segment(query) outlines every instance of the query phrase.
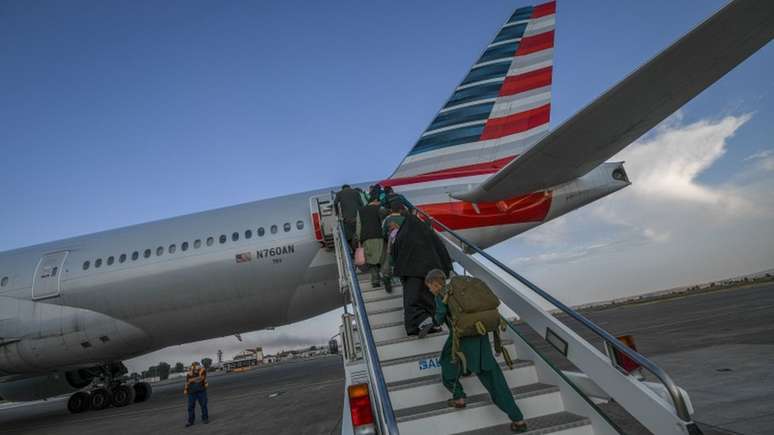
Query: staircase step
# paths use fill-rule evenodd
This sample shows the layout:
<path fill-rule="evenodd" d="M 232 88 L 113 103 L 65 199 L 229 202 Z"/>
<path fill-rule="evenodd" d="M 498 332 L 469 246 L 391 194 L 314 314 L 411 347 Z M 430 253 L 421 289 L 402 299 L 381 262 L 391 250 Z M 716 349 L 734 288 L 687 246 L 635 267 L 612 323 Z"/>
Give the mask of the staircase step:
<path fill-rule="evenodd" d="M 449 332 L 444 330 L 440 332 L 428 335 L 424 338 L 420 339 L 416 336 L 406 337 L 387 340 L 376 343 L 380 361 L 389 360 L 427 353 L 431 351 L 440 352 Z"/>
<path fill-rule="evenodd" d="M 371 286 L 370 277 L 364 280 L 360 280 L 359 282 L 361 289 L 364 293 L 375 291 L 384 291 L 384 286 L 382 281 L 381 286 L 375 288 Z M 394 289 L 398 288 L 402 289 L 402 285 L 400 281 L 394 278 L 392 282 L 393 283 L 392 288 Z"/>
<path fill-rule="evenodd" d="M 533 435 L 544 434 L 567 435 L 571 434 L 576 435 L 593 435 L 594 432 L 589 419 L 569 412 L 559 412 L 538 417 L 527 419 L 528 431 L 523 433 Z M 459 432 L 454 435 L 509 435 L 513 433 L 510 429 L 510 423 L 506 423 L 464 432 Z"/>
<path fill-rule="evenodd" d="M 438 360 L 441 351 L 435 351 L 393 360 L 382 361 L 382 369 L 386 382 L 390 383 L 408 380 L 430 375 L 440 376 L 441 369 Z M 514 364 L 517 362 L 515 345 L 511 344 L 505 346 L 511 356 L 514 360 Z M 496 359 L 504 364 L 504 359 L 502 355 L 496 355 Z"/>
<path fill-rule="evenodd" d="M 379 342 L 393 339 L 407 337 L 404 324 L 401 320 L 400 322 L 395 322 L 379 325 L 376 327 L 372 324 L 372 331 L 375 341 Z"/>
<path fill-rule="evenodd" d="M 467 407 L 463 409 L 449 408 L 446 403 L 447 396 L 443 401 L 433 402 L 411 408 L 396 410 L 396 416 L 399 423 L 399 428 L 402 434 L 453 433 L 475 430 L 483 427 L 510 423 L 510 419 L 491 402 L 488 393 L 467 396 Z M 563 404 L 559 387 L 538 383 L 528 385 L 522 386 L 511 389 L 517 404 L 527 419 L 563 412 Z"/>
<path fill-rule="evenodd" d="M 402 287 L 398 286 L 393 288 L 391 293 L 387 293 L 384 287 L 379 288 L 370 290 L 366 290 L 361 287 L 363 298 L 365 302 L 368 302 L 379 299 L 389 296 L 402 296 Z"/>
<path fill-rule="evenodd" d="M 385 296 L 379 297 L 365 302 L 366 313 L 370 315 L 371 312 L 379 311 L 390 308 L 403 308 L 403 299 L 402 295 L 391 294 Z"/>
<path fill-rule="evenodd" d="M 369 321 L 373 329 L 374 325 L 382 325 L 390 323 L 399 322 L 397 321 L 403 322 L 404 318 L 403 307 L 390 308 L 382 310 L 376 310 L 369 313 L 368 314 Z"/>
<path fill-rule="evenodd" d="M 411 380 L 401 381 L 388 386 L 389 393 L 393 407 L 396 411 L 416 407 L 429 403 L 445 402 L 452 394 L 443 386 L 440 375 L 436 374 Z M 514 368 L 508 371 L 507 367 L 502 371 L 506 381 L 511 388 L 522 387 L 537 383 L 538 379 L 535 367 L 531 361 L 519 361 L 514 363 Z M 470 396 L 485 394 L 486 390 L 476 376 L 474 375 L 459 378 L 466 393 Z"/>

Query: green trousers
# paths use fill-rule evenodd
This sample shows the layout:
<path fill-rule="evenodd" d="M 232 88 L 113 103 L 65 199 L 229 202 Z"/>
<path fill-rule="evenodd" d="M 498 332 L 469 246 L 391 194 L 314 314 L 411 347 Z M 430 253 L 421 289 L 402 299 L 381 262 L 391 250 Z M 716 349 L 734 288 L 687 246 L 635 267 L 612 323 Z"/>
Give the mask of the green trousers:
<path fill-rule="evenodd" d="M 515 402 L 511 391 L 498 364 L 494 364 L 492 368 L 486 369 L 480 369 L 475 373 L 482 384 L 489 393 L 493 403 L 501 410 L 508 415 L 511 421 L 520 421 L 525 418 Z M 451 334 L 443 347 L 440 359 L 440 363 L 442 371 L 442 381 L 445 388 L 451 392 L 454 400 L 467 397 L 459 380 L 462 368 L 459 362 L 454 362 L 451 352 L 452 344 Z M 487 341 L 486 345 L 490 347 L 488 336 L 482 337 L 465 337 L 461 340 L 477 340 L 482 339 Z M 466 355 L 466 359 L 470 360 L 478 355 Z"/>

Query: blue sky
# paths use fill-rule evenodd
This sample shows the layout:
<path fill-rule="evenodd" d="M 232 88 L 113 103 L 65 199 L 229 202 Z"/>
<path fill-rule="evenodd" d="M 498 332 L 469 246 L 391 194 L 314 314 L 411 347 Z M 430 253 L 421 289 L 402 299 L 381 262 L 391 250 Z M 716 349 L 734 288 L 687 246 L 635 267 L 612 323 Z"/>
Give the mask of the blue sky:
<path fill-rule="evenodd" d="M 511 10 L 526 2 L 453 2 L 404 4 L 336 2 L 165 2 L 7 2 L 0 4 L 0 134 L 4 159 L 0 179 L 4 205 L 0 209 L 0 250 L 318 187 L 385 177 L 392 171 Z M 559 3 L 552 125 L 558 124 L 720 6 L 722 1 Z M 767 47 L 685 108 L 686 118 L 693 119 L 725 113 L 754 111 L 758 114 L 738 136 L 728 155 L 739 157 L 764 146 L 771 134 L 771 84 L 765 72 L 774 69 L 771 47 Z M 701 176 L 712 182 L 722 181 L 736 165 L 729 158 Z"/>
<path fill-rule="evenodd" d="M 530 4 L 524 1 L 366 2 L 200 2 L 4 1 L 0 9 L 0 250 L 320 187 L 381 178 L 389 175 L 514 8 Z M 631 188 L 516 240 L 494 248 L 494 252 L 563 291 L 573 280 L 552 280 L 553 259 L 570 259 L 580 269 L 590 270 L 577 256 L 592 259 L 601 246 L 614 246 L 604 252 L 625 251 L 628 263 L 665 257 L 686 242 L 677 233 L 700 239 L 719 230 L 738 241 L 752 260 L 710 271 L 702 260 L 650 283 L 641 268 L 627 290 L 658 288 L 762 267 L 774 254 L 762 244 L 774 241 L 768 205 L 743 216 L 722 213 L 750 208 L 772 183 L 766 152 L 774 148 L 773 49 L 771 43 L 687 105 L 660 132 L 650 133 L 634 151 L 631 174 L 636 187 L 641 179 L 656 179 L 674 168 L 659 147 L 679 153 L 670 139 L 688 131 L 704 133 L 693 146 L 678 170 L 696 199 L 663 204 L 664 192 Z M 551 126 L 555 127 L 723 5 L 725 1 L 559 1 Z M 644 223 L 626 215 L 621 208 L 668 211 Z M 694 244 L 722 264 L 734 263 L 713 253 L 723 242 L 712 245 Z M 585 286 L 597 299 L 616 292 L 611 286 L 601 295 L 591 290 L 604 285 L 592 279 Z M 688 221 L 704 231 L 692 233 L 681 226 Z M 717 198 L 742 198 L 731 204 Z M 695 224 L 715 215 L 706 226 Z M 596 264 L 603 271 L 607 258 Z"/>

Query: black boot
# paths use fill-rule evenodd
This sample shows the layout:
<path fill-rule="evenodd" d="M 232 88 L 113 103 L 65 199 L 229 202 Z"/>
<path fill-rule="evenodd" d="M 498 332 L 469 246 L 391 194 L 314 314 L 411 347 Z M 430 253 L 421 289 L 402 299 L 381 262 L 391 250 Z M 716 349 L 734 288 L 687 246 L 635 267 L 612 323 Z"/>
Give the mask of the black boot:
<path fill-rule="evenodd" d="M 383 277 L 384 284 L 385 288 L 385 291 L 388 293 L 392 293 L 392 281 L 390 277 Z"/>

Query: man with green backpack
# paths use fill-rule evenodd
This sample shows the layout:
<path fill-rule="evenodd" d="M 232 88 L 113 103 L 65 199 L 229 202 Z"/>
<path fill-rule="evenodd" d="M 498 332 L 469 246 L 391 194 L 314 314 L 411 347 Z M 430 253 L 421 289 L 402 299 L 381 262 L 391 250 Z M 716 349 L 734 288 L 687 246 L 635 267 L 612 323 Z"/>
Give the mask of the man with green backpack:
<path fill-rule="evenodd" d="M 517 406 L 497 361 L 493 356 L 488 332 L 494 333 L 496 351 L 503 354 L 509 367 L 512 363 L 507 351 L 502 346 L 499 331 L 503 321 L 497 309 L 500 302 L 484 282 L 476 278 L 464 276 L 455 276 L 447 280 L 445 273 L 435 268 L 426 275 L 425 282 L 435 298 L 435 324 L 446 324 L 450 332 L 440 357 L 443 384 L 452 394 L 452 398 L 447 402 L 450 407 L 465 408 L 465 393 L 459 379 L 463 373 L 474 373 L 489 393 L 494 404 L 510 417 L 512 432 L 524 432 L 528 429 L 523 415 Z"/>

